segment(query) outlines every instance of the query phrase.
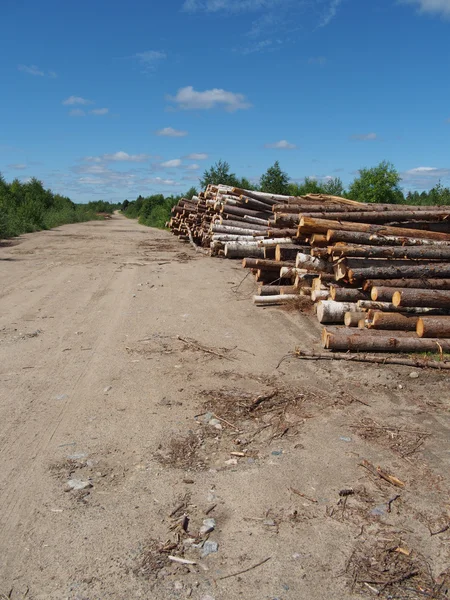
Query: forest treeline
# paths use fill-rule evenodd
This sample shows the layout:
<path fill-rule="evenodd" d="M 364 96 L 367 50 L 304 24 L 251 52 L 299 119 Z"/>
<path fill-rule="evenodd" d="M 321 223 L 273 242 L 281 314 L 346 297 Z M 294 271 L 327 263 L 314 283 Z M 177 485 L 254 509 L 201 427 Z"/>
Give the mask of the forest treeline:
<path fill-rule="evenodd" d="M 64 224 L 86 221 L 102 218 L 98 213 L 111 213 L 121 206 L 102 201 L 76 204 L 67 197 L 54 193 L 50 190 L 44 188 L 43 183 L 33 177 L 29 182 L 23 183 L 16 179 L 8 184 L 0 173 L 0 239 L 12 237 L 22 234 L 55 227 Z"/>
<path fill-rule="evenodd" d="M 291 180 L 287 173 L 282 170 L 278 161 L 265 172 L 257 185 L 245 177 L 241 178 L 232 173 L 229 164 L 225 161 L 220 160 L 205 171 L 199 183 L 199 189 L 205 189 L 207 185 L 220 183 L 240 188 L 293 196 L 300 196 L 312 193 L 320 193 L 341 196 L 366 203 L 386 203 L 404 205 L 450 205 L 450 188 L 437 184 L 428 191 L 409 191 L 405 194 L 401 187 L 401 176 L 391 163 L 384 161 L 375 167 L 360 169 L 357 176 L 346 189 L 340 177 L 322 180 L 306 177 L 300 182 Z M 186 194 L 166 196 L 161 194 L 144 197 L 140 195 L 136 200 L 131 202 L 127 200 L 122 204 L 122 213 L 131 218 L 136 218 L 144 225 L 163 228 L 170 217 L 170 209 L 182 198 L 190 198 L 197 194 L 197 189 L 193 186 Z"/>

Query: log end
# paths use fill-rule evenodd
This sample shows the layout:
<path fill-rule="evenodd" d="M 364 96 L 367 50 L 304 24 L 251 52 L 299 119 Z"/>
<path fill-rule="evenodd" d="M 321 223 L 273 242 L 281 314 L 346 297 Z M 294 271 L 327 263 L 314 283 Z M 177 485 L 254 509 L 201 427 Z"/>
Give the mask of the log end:
<path fill-rule="evenodd" d="M 423 338 L 424 334 L 424 323 L 422 318 L 419 318 L 417 322 L 416 328 L 416 332 L 419 338 Z"/>
<path fill-rule="evenodd" d="M 398 307 L 402 304 L 401 303 L 402 296 L 400 291 L 395 291 L 393 294 L 392 300 L 392 304 L 396 307 Z"/>

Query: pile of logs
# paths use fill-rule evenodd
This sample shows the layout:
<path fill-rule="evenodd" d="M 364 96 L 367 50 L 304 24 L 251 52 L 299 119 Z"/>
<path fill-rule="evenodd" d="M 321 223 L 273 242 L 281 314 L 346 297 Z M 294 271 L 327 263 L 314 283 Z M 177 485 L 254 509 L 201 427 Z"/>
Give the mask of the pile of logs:
<path fill-rule="evenodd" d="M 333 351 L 436 352 L 450 351 L 450 211 L 446 207 L 379 204 L 365 204 L 338 197 L 319 195 L 296 197 L 279 196 L 223 186 L 209 186 L 207 190 L 191 200 L 182 200 L 173 210 L 169 225 L 173 233 L 183 239 L 210 249 L 212 255 L 243 259 L 243 267 L 253 270 L 260 289 L 253 302 L 260 306 L 294 303 L 301 296 L 308 296 L 314 304 L 318 321 L 325 326 L 322 336 L 322 347 Z"/>

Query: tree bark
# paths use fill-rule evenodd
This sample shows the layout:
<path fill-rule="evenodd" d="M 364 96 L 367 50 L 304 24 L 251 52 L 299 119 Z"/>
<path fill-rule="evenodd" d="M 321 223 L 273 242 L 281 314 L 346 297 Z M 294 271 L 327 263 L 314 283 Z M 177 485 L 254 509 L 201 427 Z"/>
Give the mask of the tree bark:
<path fill-rule="evenodd" d="M 411 222 L 420 221 L 430 221 L 434 222 L 443 221 L 450 217 L 450 211 L 446 210 L 438 211 L 398 211 L 363 211 L 347 212 L 343 211 L 337 212 L 314 212 L 302 213 L 303 216 L 315 219 L 319 219 L 324 218 L 339 221 L 346 221 L 357 223 L 378 224 L 407 221 Z"/>
<path fill-rule="evenodd" d="M 378 286 L 372 287 L 370 296 L 373 301 L 387 302 L 392 303 L 392 297 L 395 291 L 395 288 Z"/>
<path fill-rule="evenodd" d="M 300 252 L 298 252 L 295 263 L 297 268 L 304 268 L 316 272 L 332 272 L 333 268 L 332 264 L 325 261 Z"/>
<path fill-rule="evenodd" d="M 342 353 L 321 353 L 298 351 L 295 355 L 296 358 L 310 360 L 344 360 L 350 362 L 359 362 L 379 364 L 397 364 L 417 368 L 431 368 L 441 370 L 450 370 L 450 362 L 440 362 L 427 359 L 391 357 L 383 357 L 372 355 Z"/>
<path fill-rule="evenodd" d="M 418 319 L 416 331 L 419 338 L 450 338 L 450 316 L 423 316 Z"/>
<path fill-rule="evenodd" d="M 231 234 L 238 235 L 254 236 L 258 235 L 259 236 L 263 235 L 267 236 L 267 230 L 259 230 L 249 229 L 242 227 L 234 227 L 223 225 L 214 225 L 214 224 L 210 226 L 210 231 L 213 233 Z"/>
<path fill-rule="evenodd" d="M 280 277 L 289 278 L 293 278 L 297 276 L 298 275 L 304 275 L 308 273 L 307 269 L 302 269 L 294 267 L 281 267 L 280 270 Z"/>
<path fill-rule="evenodd" d="M 327 290 L 312 290 L 311 293 L 311 300 L 314 302 L 320 301 L 324 301 L 329 299 L 329 291 Z"/>
<path fill-rule="evenodd" d="M 327 247 L 328 245 L 327 236 L 324 234 L 313 234 L 310 239 L 310 245 L 313 247 Z"/>
<path fill-rule="evenodd" d="M 325 234 L 330 230 L 340 230 L 355 231 L 369 233 L 374 233 L 380 235 L 390 235 L 406 237 L 430 239 L 435 240 L 450 241 L 450 234 L 444 233 L 420 230 L 419 235 L 416 229 L 360 223 L 341 222 L 327 219 L 315 219 L 307 217 L 301 217 L 300 224 L 298 230 L 298 234 L 308 234 L 321 233 Z"/>
<path fill-rule="evenodd" d="M 307 248 L 305 247 L 300 247 L 295 245 L 289 244 L 291 245 L 287 245 L 277 244 L 275 251 L 275 259 L 279 261 L 295 261 L 298 252 Z"/>
<path fill-rule="evenodd" d="M 275 271 L 279 272 L 282 267 L 294 267 L 295 263 L 286 261 L 280 262 L 275 260 L 271 260 L 255 258 L 244 258 L 241 265 L 245 268 L 258 269 L 258 268 L 268 270 Z"/>
<path fill-rule="evenodd" d="M 339 243 L 334 246 L 328 247 L 328 253 L 335 257 L 354 257 L 404 259 L 423 259 L 446 260 L 450 259 L 450 246 L 428 246 L 406 247 L 378 246 L 356 245 L 347 245 Z"/>
<path fill-rule="evenodd" d="M 230 242 L 225 244 L 224 254 L 226 258 L 241 258 L 248 257 L 259 258 L 263 258 L 264 254 L 264 251 L 263 247 L 258 247 L 255 242 L 255 245 Z"/>
<path fill-rule="evenodd" d="M 278 305 L 285 304 L 292 302 L 298 299 L 298 295 L 290 294 L 289 295 L 255 296 L 253 298 L 253 302 L 258 306 Z"/>
<path fill-rule="evenodd" d="M 368 323 L 368 329 L 385 330 L 412 331 L 416 331 L 416 328 L 419 317 L 412 315 L 406 315 L 398 313 L 392 313 L 373 311 L 372 310 L 367 313 Z"/>
<path fill-rule="evenodd" d="M 405 288 L 403 289 L 398 289 L 393 293 L 392 302 L 395 307 L 424 307 L 448 309 L 450 310 L 450 290 L 441 290 L 411 289 Z"/>
<path fill-rule="evenodd" d="M 319 301 L 317 305 L 317 318 L 320 323 L 344 323 L 345 312 L 357 312 L 357 306 L 355 303 L 345 302 L 336 302 L 332 300 L 327 300 L 325 301 Z"/>
<path fill-rule="evenodd" d="M 413 279 L 369 279 L 364 282 L 363 289 L 366 290 L 379 286 L 385 287 L 404 288 L 427 289 L 437 289 L 450 290 L 450 279 L 417 279 L 411 278 Z"/>
<path fill-rule="evenodd" d="M 336 285 L 330 285 L 330 293 L 331 299 L 340 302 L 357 302 L 358 300 L 362 300 L 369 299 L 368 295 L 362 291 L 358 289 L 341 287 Z"/>
<path fill-rule="evenodd" d="M 387 236 L 378 234 L 350 231 L 344 231 L 341 229 L 330 229 L 327 233 L 327 240 L 331 243 L 344 242 L 348 243 L 375 246 L 379 245 L 384 246 L 436 246 L 449 245 L 450 242 L 440 241 L 421 238 L 419 230 L 414 238 L 393 235 Z"/>
<path fill-rule="evenodd" d="M 450 278 L 450 263 L 431 263 L 427 265 L 395 266 L 384 266 L 378 265 L 366 268 L 349 269 L 346 275 L 348 279 L 351 283 L 358 281 L 376 278 L 383 279 L 406 278 L 420 278 L 424 277 L 431 278 Z"/>
<path fill-rule="evenodd" d="M 450 350 L 450 339 L 423 339 L 415 337 L 378 336 L 373 336 L 369 335 L 365 332 L 349 334 L 344 331 L 337 333 L 331 333 L 327 332 L 323 337 L 323 347 L 335 351 L 377 352 L 401 352 L 405 353 L 416 352 L 446 352 Z"/>

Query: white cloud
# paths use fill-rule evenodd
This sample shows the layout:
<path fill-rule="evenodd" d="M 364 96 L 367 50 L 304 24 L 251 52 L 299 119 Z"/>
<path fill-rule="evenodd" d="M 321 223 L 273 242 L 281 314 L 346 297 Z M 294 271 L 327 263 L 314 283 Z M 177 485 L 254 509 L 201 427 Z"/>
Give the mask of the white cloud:
<path fill-rule="evenodd" d="M 277 5 L 282 4 L 287 0 L 185 0 L 183 6 L 183 10 L 190 12 L 251 12 L 272 8 Z"/>
<path fill-rule="evenodd" d="M 171 127 L 166 127 L 155 132 L 156 136 L 171 137 L 184 137 L 188 135 L 188 131 L 178 130 Z"/>
<path fill-rule="evenodd" d="M 79 104 L 82 105 L 86 105 L 93 104 L 93 102 L 87 99 L 80 97 L 74 96 L 70 96 L 61 103 L 64 105 L 75 105 Z"/>
<path fill-rule="evenodd" d="M 372 141 L 376 140 L 378 136 L 377 135 L 376 133 L 370 132 L 372 133 L 362 134 L 355 134 L 351 136 L 351 139 L 355 141 Z"/>
<path fill-rule="evenodd" d="M 174 159 L 172 160 L 166 161 L 162 163 L 161 164 L 162 167 L 167 168 L 176 168 L 180 166 L 181 166 L 182 162 L 181 159 Z"/>
<path fill-rule="evenodd" d="M 196 164 L 191 164 L 186 167 L 186 169 L 192 171 L 200 169 L 200 165 Z"/>
<path fill-rule="evenodd" d="M 40 76 L 44 77 L 45 73 L 35 65 L 31 65 L 29 66 L 21 64 L 22 65 L 18 65 L 18 69 L 23 72 L 27 73 L 34 76 Z"/>
<path fill-rule="evenodd" d="M 185 158 L 189 160 L 205 160 L 208 158 L 208 154 L 204 153 L 194 153 L 187 155 Z"/>
<path fill-rule="evenodd" d="M 100 116 L 105 115 L 109 113 L 109 109 L 107 108 L 100 108 L 98 109 L 92 109 L 90 112 L 91 114 Z"/>
<path fill-rule="evenodd" d="M 151 50 L 137 53 L 132 57 L 137 59 L 146 72 L 155 70 L 157 65 L 163 60 L 167 57 L 165 53 L 161 51 Z"/>
<path fill-rule="evenodd" d="M 188 86 L 183 88 L 179 89 L 175 97 L 168 97 L 168 99 L 178 105 L 178 108 L 185 110 L 208 110 L 217 107 L 221 107 L 230 113 L 240 109 L 247 109 L 251 107 L 244 95 L 227 91 L 222 89 L 215 88 L 210 90 L 206 90 L 202 92 L 194 90 L 193 86 Z"/>
<path fill-rule="evenodd" d="M 101 157 L 103 161 L 108 162 L 144 162 L 150 158 L 149 155 L 143 154 L 139 154 L 131 155 L 123 151 L 119 151 L 113 154 L 105 154 Z"/>
<path fill-rule="evenodd" d="M 328 25 L 335 17 L 340 6 L 343 0 L 331 0 L 331 1 L 323 15 L 319 24 L 319 27 L 324 27 Z"/>
<path fill-rule="evenodd" d="M 416 6 L 421 13 L 425 13 L 436 14 L 441 15 L 445 17 L 450 18 L 450 0 L 400 0 L 400 2 L 404 4 L 408 4 Z"/>
<path fill-rule="evenodd" d="M 8 168 L 16 170 L 22 170 L 27 168 L 27 165 L 25 164 L 19 163 L 17 164 L 11 164 L 7 165 Z"/>
<path fill-rule="evenodd" d="M 265 39 L 267 40 L 262 40 L 251 45 L 246 47 L 239 47 L 234 50 L 244 55 L 247 55 L 259 52 L 261 52 L 273 49 L 273 41 L 269 39 Z"/>
<path fill-rule="evenodd" d="M 147 178 L 142 181 L 144 182 L 142 183 L 168 186 L 177 187 L 181 185 L 180 183 L 172 179 L 165 179 L 160 177 L 156 177 L 154 178 Z"/>
<path fill-rule="evenodd" d="M 318 56 L 316 57 L 310 57 L 308 60 L 308 64 L 313 65 L 324 66 L 327 62 L 327 58 L 323 56 Z"/>
<path fill-rule="evenodd" d="M 296 149 L 297 147 L 296 145 L 291 143 L 286 140 L 281 140 L 279 141 L 274 143 L 270 143 L 265 145 L 265 148 L 276 149 L 286 149 L 290 150 L 292 149 Z"/>
<path fill-rule="evenodd" d="M 74 117 L 82 117 L 86 116 L 86 114 L 84 110 L 80 109 L 71 109 L 73 110 L 69 111 L 69 116 Z"/>
<path fill-rule="evenodd" d="M 423 189 L 421 190 L 429 189 L 436 185 L 441 180 L 450 181 L 450 168 L 443 168 L 423 166 L 419 166 L 406 171 L 401 174 L 403 184 L 409 189 Z"/>

